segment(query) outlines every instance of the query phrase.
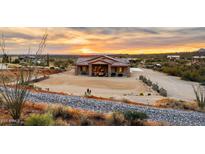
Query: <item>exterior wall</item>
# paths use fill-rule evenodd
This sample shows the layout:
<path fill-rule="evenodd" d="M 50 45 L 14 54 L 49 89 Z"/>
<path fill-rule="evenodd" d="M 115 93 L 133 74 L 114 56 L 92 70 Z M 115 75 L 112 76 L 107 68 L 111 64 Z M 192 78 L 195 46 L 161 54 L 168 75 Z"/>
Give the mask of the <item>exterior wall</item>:
<path fill-rule="evenodd" d="M 127 77 L 125 76 L 129 77 L 130 75 L 130 67 L 128 66 L 124 67 L 120 67 L 122 68 L 122 73 L 119 73 L 120 66 L 117 66 L 113 67 L 110 65 L 108 65 L 108 77 L 114 76 L 112 77 L 117 76 L 115 77 L 122 76 L 120 75 Z M 76 65 L 75 68 L 75 75 L 80 75 L 82 74 L 82 70 L 81 72 L 83 66 L 80 66 Z M 87 69 L 87 75 L 92 76 L 92 64 L 90 64 Z"/>
<path fill-rule="evenodd" d="M 123 75 L 121 76 L 125 76 L 129 77 L 130 75 L 130 67 L 128 66 L 125 67 L 121 66 L 123 67 L 119 66 L 113 66 L 115 67 L 111 67 L 111 76 L 114 76 L 112 77 L 117 76 L 115 77 L 119 76 Z M 119 72 L 120 67 L 122 70 L 122 72 Z"/>
<path fill-rule="evenodd" d="M 89 66 L 77 66 L 79 65 L 75 66 L 75 75 L 82 75 L 83 71 L 82 73 L 82 67 L 87 67 Z M 84 75 L 88 74 L 88 68 L 87 69 L 86 74 Z"/>

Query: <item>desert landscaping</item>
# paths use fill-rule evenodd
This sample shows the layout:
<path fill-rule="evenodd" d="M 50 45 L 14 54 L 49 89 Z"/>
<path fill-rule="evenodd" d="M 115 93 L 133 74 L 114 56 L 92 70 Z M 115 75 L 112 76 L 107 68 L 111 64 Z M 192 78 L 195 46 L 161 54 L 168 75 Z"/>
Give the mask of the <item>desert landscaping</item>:
<path fill-rule="evenodd" d="M 176 77 L 169 76 L 165 74 L 146 69 L 139 69 L 131 73 L 131 77 L 114 78 L 112 77 L 98 77 L 78 76 L 74 75 L 74 70 L 72 70 L 57 74 L 50 75 L 49 79 L 36 83 L 34 84 L 38 87 L 40 87 L 43 89 L 48 89 L 51 91 L 61 92 L 77 96 L 83 96 L 87 88 L 91 89 L 93 95 L 99 97 L 110 98 L 120 100 L 126 99 L 130 101 L 135 102 L 147 104 L 152 104 L 159 100 L 163 99 L 163 97 L 139 80 L 139 76 L 143 74 L 147 76 L 154 81 L 168 90 L 168 97 L 175 99 L 187 101 L 192 101 L 195 99 L 195 95 L 191 85 L 197 85 L 198 83 L 188 81 L 184 81 Z M 179 93 L 180 90 L 183 90 L 183 93 Z"/>
<path fill-rule="evenodd" d="M 11 125 L 46 126 L 55 125 L 77 126 L 81 125 L 128 126 L 156 126 L 169 125 L 186 126 L 205 125 L 205 96 L 204 92 L 205 78 L 205 65 L 203 55 L 205 50 L 201 49 L 192 53 L 181 53 L 181 55 L 156 54 L 138 55 L 121 54 L 107 55 L 56 55 L 42 54 L 46 46 L 47 35 L 46 31 L 39 43 L 38 48 L 35 54 L 9 55 L 5 49 L 5 40 L 2 33 L 1 50 L 2 50 L 0 74 L 0 125 Z"/>
<path fill-rule="evenodd" d="M 156 100 L 161 98 L 159 95 L 150 88 L 145 85 L 140 81 L 136 78 L 138 77 L 137 73 L 133 73 L 131 77 L 127 78 L 127 77 L 118 78 L 108 77 L 97 77 L 79 76 L 75 76 L 73 70 L 69 71 L 67 71 L 62 73 L 51 75 L 49 79 L 36 83 L 35 85 L 44 89 L 48 87 L 50 91 L 54 91 L 66 93 L 72 95 L 79 96 L 83 96 L 87 88 L 91 89 L 92 93 L 92 95 L 100 97 L 111 98 L 120 100 L 124 99 L 128 99 L 132 101 L 141 102 L 146 103 L 153 102 Z M 140 96 L 141 92 L 145 95 L 151 94 L 150 98 L 147 98 L 147 96 Z"/>

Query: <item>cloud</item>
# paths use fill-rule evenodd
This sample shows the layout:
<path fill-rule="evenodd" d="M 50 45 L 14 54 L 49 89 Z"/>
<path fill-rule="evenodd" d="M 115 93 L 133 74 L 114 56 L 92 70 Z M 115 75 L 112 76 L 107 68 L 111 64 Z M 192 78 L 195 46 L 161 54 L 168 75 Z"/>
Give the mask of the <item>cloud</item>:
<path fill-rule="evenodd" d="M 48 36 L 46 52 L 59 54 L 62 53 L 81 53 L 82 49 L 87 49 L 94 52 L 98 52 L 123 53 L 137 53 L 141 51 L 145 53 L 147 52 L 168 51 L 176 51 L 176 47 L 179 51 L 190 50 L 194 50 L 197 48 L 203 48 L 205 44 L 205 27 L 190 27 L 186 28 L 182 27 L 120 27 L 67 27 L 31 28 L 25 27 L 19 28 L 0 28 L 0 32 L 4 33 L 6 40 L 6 44 L 7 48 L 10 53 L 27 53 L 28 47 L 29 45 L 34 52 L 37 48 L 43 34 L 47 30 Z"/>

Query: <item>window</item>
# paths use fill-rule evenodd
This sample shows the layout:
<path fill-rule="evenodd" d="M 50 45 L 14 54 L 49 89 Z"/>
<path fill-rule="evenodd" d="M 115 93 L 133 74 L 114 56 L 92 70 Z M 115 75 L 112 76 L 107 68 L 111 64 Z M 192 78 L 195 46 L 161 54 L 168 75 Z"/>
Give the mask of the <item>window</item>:
<path fill-rule="evenodd" d="M 82 72 L 86 72 L 87 70 L 86 66 L 83 66 L 82 68 Z"/>
<path fill-rule="evenodd" d="M 118 68 L 118 73 L 122 73 L 123 72 L 123 68 L 121 67 Z"/>

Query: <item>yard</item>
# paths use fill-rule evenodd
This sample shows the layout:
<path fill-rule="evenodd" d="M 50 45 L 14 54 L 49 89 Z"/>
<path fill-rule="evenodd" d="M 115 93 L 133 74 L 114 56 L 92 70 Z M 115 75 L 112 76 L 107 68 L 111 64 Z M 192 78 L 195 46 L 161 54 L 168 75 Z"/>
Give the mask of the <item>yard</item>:
<path fill-rule="evenodd" d="M 154 91 L 139 80 L 138 81 L 139 75 L 144 75 L 151 79 L 154 82 L 167 89 L 169 98 L 188 101 L 194 101 L 195 97 L 193 90 L 192 85 L 198 85 L 194 82 L 184 81 L 176 77 L 169 76 L 163 73 L 158 72 L 147 69 L 143 69 L 131 73 L 131 77 L 128 78 L 124 77 L 99 77 L 77 76 L 74 75 L 74 70 L 68 71 L 61 73 L 50 75 L 49 79 L 36 83 L 35 85 L 44 89 L 48 89 L 51 91 L 67 93 L 71 95 L 84 96 L 85 92 L 88 88 L 92 91 L 92 95 L 99 97 L 116 99 L 117 100 L 128 100 L 134 102 L 142 103 L 147 104 L 152 104 L 158 100 L 164 98 Z"/>
<path fill-rule="evenodd" d="M 149 87 L 148 87 L 140 81 L 138 79 L 138 73 L 132 73 L 132 76 L 128 78 L 126 77 L 97 77 L 79 76 L 75 76 L 74 74 L 74 70 L 70 70 L 72 71 L 67 71 L 62 73 L 51 75 L 49 79 L 36 83 L 35 84 L 35 85 L 44 89 L 49 88 L 50 91 L 61 92 L 67 93 L 72 95 L 83 96 L 85 92 L 88 88 L 92 90 L 92 95 L 100 97 L 109 98 L 120 100 L 125 100 L 125 99 L 136 102 L 148 103 L 152 103 L 162 98 L 161 96 L 160 96 Z M 150 96 L 147 95 L 149 94 Z"/>

